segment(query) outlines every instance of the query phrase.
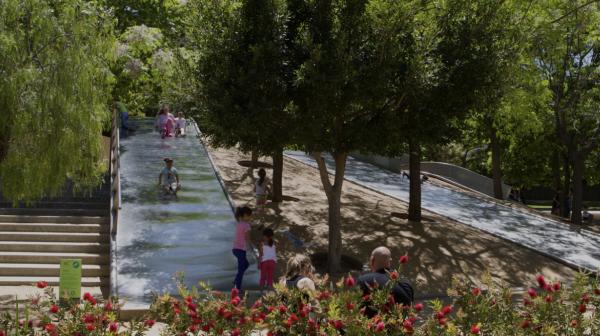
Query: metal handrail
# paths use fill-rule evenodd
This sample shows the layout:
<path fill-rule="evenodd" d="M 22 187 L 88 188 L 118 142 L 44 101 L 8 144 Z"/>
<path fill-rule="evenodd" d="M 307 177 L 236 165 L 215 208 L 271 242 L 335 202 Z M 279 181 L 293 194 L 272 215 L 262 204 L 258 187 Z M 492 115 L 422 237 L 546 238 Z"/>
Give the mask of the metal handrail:
<path fill-rule="evenodd" d="M 109 286 L 112 297 L 116 295 L 117 282 L 116 279 L 116 237 L 119 220 L 119 212 L 121 208 L 121 196 L 120 173 L 120 152 L 119 148 L 120 144 L 120 133 L 119 116 L 116 107 L 113 110 L 111 130 L 110 151 L 110 187 L 111 191 L 110 204 L 110 273 Z"/>

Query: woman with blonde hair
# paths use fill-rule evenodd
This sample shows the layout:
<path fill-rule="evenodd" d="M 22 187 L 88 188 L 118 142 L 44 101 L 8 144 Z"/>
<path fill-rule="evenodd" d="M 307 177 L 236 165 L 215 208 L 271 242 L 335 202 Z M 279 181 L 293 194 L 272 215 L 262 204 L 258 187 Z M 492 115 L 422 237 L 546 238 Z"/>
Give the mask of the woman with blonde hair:
<path fill-rule="evenodd" d="M 297 288 L 303 291 L 315 291 L 315 284 L 313 280 L 314 274 L 313 275 L 314 270 L 310 258 L 301 254 L 296 254 L 288 260 L 287 264 L 285 278 L 282 280 L 287 288 Z"/>

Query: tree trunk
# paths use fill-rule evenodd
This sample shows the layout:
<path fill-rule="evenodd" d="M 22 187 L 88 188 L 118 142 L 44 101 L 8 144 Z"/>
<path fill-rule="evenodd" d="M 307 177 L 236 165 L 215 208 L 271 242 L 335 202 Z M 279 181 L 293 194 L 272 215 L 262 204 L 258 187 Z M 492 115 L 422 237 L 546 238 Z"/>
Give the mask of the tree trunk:
<path fill-rule="evenodd" d="M 251 153 L 251 168 L 257 168 L 258 164 L 258 162 L 259 156 L 257 151 L 253 150 Z"/>
<path fill-rule="evenodd" d="M 497 135 L 497 132 L 493 124 L 490 128 L 490 144 L 492 156 L 492 167 L 493 187 L 494 197 L 501 200 L 503 199 L 502 183 L 501 160 L 500 146 Z"/>
<path fill-rule="evenodd" d="M 558 192 L 561 188 L 561 182 L 560 161 L 560 156 L 559 151 L 555 149 L 552 156 L 551 160 L 551 164 L 553 179 L 553 185 L 556 192 Z"/>
<path fill-rule="evenodd" d="M 283 168 L 283 151 L 284 150 L 280 149 L 273 153 L 272 159 L 273 165 L 273 181 L 272 202 L 282 202 L 283 198 L 282 186 Z"/>
<path fill-rule="evenodd" d="M 585 168 L 584 163 L 584 159 L 581 153 L 575 153 L 573 163 L 573 189 L 572 212 L 571 217 L 572 223 L 577 224 L 582 224 L 582 206 L 583 182 L 584 170 Z"/>
<path fill-rule="evenodd" d="M 333 153 L 336 169 L 334 179 L 334 184 L 331 183 L 325 162 L 320 152 L 312 154 L 317 162 L 321 179 L 328 201 L 328 215 L 329 237 L 328 258 L 327 263 L 329 274 L 337 274 L 341 268 L 342 243 L 341 226 L 341 197 L 345 171 L 347 153 Z"/>
<path fill-rule="evenodd" d="M 561 190 L 560 198 L 561 206 L 561 216 L 565 218 L 570 218 L 570 207 L 568 207 L 571 184 L 571 174 L 570 163 L 567 155 L 563 159 L 563 187 Z"/>
<path fill-rule="evenodd" d="M 421 184 L 420 171 L 421 149 L 420 144 L 414 140 L 409 140 L 409 167 L 410 185 L 409 200 L 408 219 L 415 222 L 421 222 Z"/>

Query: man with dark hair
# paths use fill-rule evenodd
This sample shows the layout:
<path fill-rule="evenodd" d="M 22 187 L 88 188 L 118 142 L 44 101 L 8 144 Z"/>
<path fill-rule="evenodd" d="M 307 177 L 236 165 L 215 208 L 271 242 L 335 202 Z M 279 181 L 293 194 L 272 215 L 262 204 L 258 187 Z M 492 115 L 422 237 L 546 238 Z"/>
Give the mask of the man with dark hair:
<path fill-rule="evenodd" d="M 363 295 L 371 294 L 371 292 L 380 288 L 384 288 L 391 280 L 389 275 L 392 259 L 390 250 L 387 247 L 381 246 L 372 251 L 370 262 L 370 266 L 371 272 L 363 275 L 358 278 L 358 283 L 363 291 Z M 414 293 L 411 284 L 406 280 L 399 280 L 391 289 L 391 294 L 393 295 L 395 303 L 401 304 L 409 306 L 414 302 Z M 377 315 L 377 311 L 368 300 L 365 304 L 365 316 L 372 317 Z"/>

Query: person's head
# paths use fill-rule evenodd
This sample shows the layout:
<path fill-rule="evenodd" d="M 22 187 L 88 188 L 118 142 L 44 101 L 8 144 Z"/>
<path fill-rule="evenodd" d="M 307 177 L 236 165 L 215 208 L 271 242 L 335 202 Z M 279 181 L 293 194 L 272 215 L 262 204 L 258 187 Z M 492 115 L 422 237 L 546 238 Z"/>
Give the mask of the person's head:
<path fill-rule="evenodd" d="M 262 233 L 263 235 L 263 240 L 267 245 L 272 246 L 273 246 L 273 240 L 274 232 L 273 230 L 269 228 L 265 228 Z"/>
<path fill-rule="evenodd" d="M 183 118 L 184 117 L 183 112 L 179 111 L 181 112 L 178 112 L 178 116 L 179 118 Z"/>
<path fill-rule="evenodd" d="M 261 168 L 258 172 L 259 180 L 259 184 L 263 184 L 266 177 L 266 173 L 265 169 Z"/>
<path fill-rule="evenodd" d="M 235 213 L 235 217 L 237 221 L 241 221 L 248 222 L 251 218 L 252 214 L 252 210 L 248 207 L 246 206 L 242 206 L 244 207 L 239 207 L 237 208 Z"/>
<path fill-rule="evenodd" d="M 173 159 L 169 158 L 165 158 L 164 161 L 167 167 L 168 168 L 174 167 L 173 166 Z"/>
<path fill-rule="evenodd" d="M 313 271 L 313 267 L 310 258 L 302 254 L 296 254 L 288 260 L 286 270 L 286 278 L 292 278 L 299 275 L 308 277 L 312 276 Z"/>
<path fill-rule="evenodd" d="M 392 259 L 390 250 L 387 247 L 381 246 L 373 250 L 371 254 L 370 263 L 370 267 L 372 271 L 376 271 L 382 269 L 389 269 L 391 266 L 391 261 Z"/>

